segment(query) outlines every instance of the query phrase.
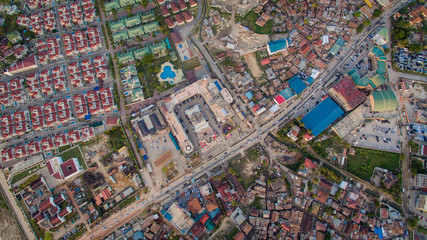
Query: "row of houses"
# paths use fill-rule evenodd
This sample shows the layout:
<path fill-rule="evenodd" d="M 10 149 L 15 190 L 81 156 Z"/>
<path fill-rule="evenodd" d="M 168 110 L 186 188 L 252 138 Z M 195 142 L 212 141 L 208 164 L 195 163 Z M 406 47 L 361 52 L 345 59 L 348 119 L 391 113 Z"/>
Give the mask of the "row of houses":
<path fill-rule="evenodd" d="M 16 21 L 18 25 L 27 28 L 31 31 L 35 33 L 36 35 L 41 36 L 46 35 L 46 34 L 55 30 L 55 32 L 58 28 L 56 21 L 56 15 L 53 9 L 48 9 L 41 12 L 39 12 L 31 13 L 28 17 L 23 14 L 19 16 L 18 16 Z"/>
<path fill-rule="evenodd" d="M 165 22 L 168 28 L 173 28 L 176 26 L 183 25 L 184 23 L 188 23 L 194 20 L 194 18 L 192 14 L 187 10 L 186 10 L 182 12 L 174 15 L 173 17 L 169 17 L 165 18 Z"/>
<path fill-rule="evenodd" d="M 91 59 L 87 59 L 76 62 L 70 63 L 68 67 L 70 79 L 73 88 L 76 88 L 96 84 L 94 83 L 101 82 L 107 80 L 108 76 L 108 70 L 107 70 L 105 57 L 102 54 Z"/>
<path fill-rule="evenodd" d="M 80 30 L 70 33 L 63 34 L 63 42 L 65 50 L 66 57 L 78 57 L 85 53 L 89 53 L 98 51 L 102 46 L 101 39 L 101 35 L 98 28 L 94 27 L 90 27 L 85 30 Z"/>
<path fill-rule="evenodd" d="M 41 71 L 37 73 L 31 73 L 26 76 L 26 80 L 27 88 L 30 99 L 34 100 L 35 99 L 40 99 L 62 92 L 68 91 L 67 86 L 67 82 L 64 69 L 66 67 L 63 65 L 61 66 L 57 66 L 51 69 L 46 69 Z"/>
<path fill-rule="evenodd" d="M 37 141 L 26 142 L 16 146 L 3 148 L 1 151 L 1 158 L 2 162 L 3 162 L 23 157 L 28 157 L 32 155 L 37 154 L 43 153 L 47 157 L 51 155 L 51 151 L 55 150 L 59 147 L 67 145 L 89 140 L 95 136 L 94 128 L 86 126 L 80 129 L 76 129 L 69 131 L 66 133 L 58 133 L 58 134 L 41 138 Z"/>
<path fill-rule="evenodd" d="M 55 101 L 45 103 L 41 106 L 30 106 L 29 110 L 32 122 L 32 126 L 34 131 L 40 131 L 45 130 L 49 128 L 69 123 L 75 120 L 72 116 L 71 107 L 71 100 L 67 98 L 62 98 Z"/>
<path fill-rule="evenodd" d="M 42 39 L 38 39 L 34 44 L 37 51 L 38 58 L 41 65 L 45 65 L 60 61 L 64 58 L 63 54 L 61 51 L 61 41 L 60 37 L 53 38 L 52 36 L 52 38 Z"/>
<path fill-rule="evenodd" d="M 121 41 L 129 41 L 127 40 L 133 39 L 137 37 L 147 37 L 151 36 L 149 34 L 154 32 L 159 31 L 159 23 L 157 22 L 152 22 L 150 23 L 125 30 L 113 33 L 112 35 L 112 39 L 114 43 L 117 43 Z"/>
<path fill-rule="evenodd" d="M 74 2 L 70 4 L 65 4 L 58 7 L 59 22 L 62 28 L 66 29 L 67 28 L 72 28 L 73 26 L 77 26 L 86 25 L 95 21 L 99 20 L 96 14 L 94 6 L 94 2 L 90 0 L 84 0 L 80 2 Z"/>
<path fill-rule="evenodd" d="M 155 58 L 156 57 L 164 56 L 167 52 L 167 48 L 166 43 L 163 41 L 156 44 L 145 45 L 143 48 L 132 49 L 125 53 L 118 53 L 117 55 L 117 59 L 120 64 L 127 63 L 135 60 L 136 59 L 142 59 L 145 55 L 149 54 L 153 54 Z"/>
<path fill-rule="evenodd" d="M 160 10 L 164 18 L 171 15 L 171 13 L 176 14 L 181 11 L 184 11 L 190 8 L 196 7 L 197 5 L 197 1 L 193 0 L 185 1 L 187 0 L 180 0 L 173 2 L 165 4 L 165 1 L 162 0 L 158 1 L 158 2 L 160 6 Z"/>
<path fill-rule="evenodd" d="M 112 88 L 103 88 L 101 89 L 84 92 L 81 94 L 75 94 L 74 99 L 75 109 L 78 120 L 88 120 L 92 118 L 90 117 L 103 115 L 103 114 L 117 110 L 117 106 L 114 103 L 112 93 Z"/>

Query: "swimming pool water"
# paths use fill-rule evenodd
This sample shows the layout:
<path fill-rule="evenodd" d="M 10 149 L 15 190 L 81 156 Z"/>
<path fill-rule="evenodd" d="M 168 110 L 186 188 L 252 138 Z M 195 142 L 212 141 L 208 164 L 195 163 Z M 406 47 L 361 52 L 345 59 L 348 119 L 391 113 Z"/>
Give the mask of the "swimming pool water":
<path fill-rule="evenodd" d="M 172 69 L 170 66 L 166 66 L 163 68 L 163 72 L 160 75 L 160 76 L 162 80 L 167 80 L 165 79 L 171 78 L 169 79 L 175 78 L 176 74 Z"/>

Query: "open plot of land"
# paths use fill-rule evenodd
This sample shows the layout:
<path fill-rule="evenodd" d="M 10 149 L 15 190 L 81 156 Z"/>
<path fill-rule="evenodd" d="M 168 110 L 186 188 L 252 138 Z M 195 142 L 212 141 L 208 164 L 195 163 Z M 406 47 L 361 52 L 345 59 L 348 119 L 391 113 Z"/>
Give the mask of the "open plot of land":
<path fill-rule="evenodd" d="M 272 28 L 274 23 L 273 20 L 270 20 L 262 27 L 256 24 L 255 23 L 259 17 L 255 12 L 251 11 L 250 10 L 242 19 L 241 17 L 237 17 L 237 18 L 242 24 L 246 26 L 252 30 L 256 33 L 261 34 L 269 34 L 272 32 Z"/>
<path fill-rule="evenodd" d="M 105 134 L 101 134 L 96 136 L 97 137 L 87 142 L 80 145 L 84 156 L 90 162 L 95 161 L 93 162 L 97 162 L 99 161 L 105 156 L 111 152 L 111 149 L 108 143 L 108 136 Z"/>
<path fill-rule="evenodd" d="M 239 181 L 240 181 L 245 189 L 246 189 L 255 181 L 257 176 L 256 173 L 256 168 L 261 164 L 264 159 L 262 155 L 262 151 L 256 145 L 250 148 L 245 151 L 246 156 L 242 157 L 239 155 L 229 161 L 228 164 L 232 171 L 231 173 L 237 176 Z"/>
<path fill-rule="evenodd" d="M 202 65 L 200 63 L 198 56 L 194 57 L 185 61 L 184 63 L 183 61 L 183 70 L 186 71 L 193 69 Z"/>
<path fill-rule="evenodd" d="M 260 77 L 263 75 L 263 71 L 260 68 L 257 62 L 257 60 L 253 53 L 249 53 L 243 56 L 245 60 L 246 64 L 247 64 L 254 78 Z"/>
<path fill-rule="evenodd" d="M 390 170 L 397 174 L 399 167 L 399 154 L 363 148 L 355 148 L 355 155 L 348 155 L 347 162 L 347 171 L 365 180 L 369 180 L 369 179 L 372 174 L 375 167 L 378 167 Z"/>

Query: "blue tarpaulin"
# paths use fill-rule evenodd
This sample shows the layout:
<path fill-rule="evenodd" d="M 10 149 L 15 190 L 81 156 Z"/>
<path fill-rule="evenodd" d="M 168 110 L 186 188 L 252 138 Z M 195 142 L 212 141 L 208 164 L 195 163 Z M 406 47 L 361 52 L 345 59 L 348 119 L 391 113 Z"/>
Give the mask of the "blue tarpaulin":
<path fill-rule="evenodd" d="M 222 89 L 222 88 L 219 83 L 220 82 L 216 81 L 214 82 L 216 86 L 219 90 L 220 92 Z"/>

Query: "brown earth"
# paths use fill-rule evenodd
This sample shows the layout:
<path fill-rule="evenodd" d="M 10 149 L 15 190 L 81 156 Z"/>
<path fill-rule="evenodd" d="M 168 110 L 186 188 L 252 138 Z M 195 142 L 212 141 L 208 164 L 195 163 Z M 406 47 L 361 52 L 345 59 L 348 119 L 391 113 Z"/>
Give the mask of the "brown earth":
<path fill-rule="evenodd" d="M 21 234 L 21 232 L 17 224 L 8 210 L 0 209 L 0 239 L 3 240 L 17 240 L 24 239 Z"/>

